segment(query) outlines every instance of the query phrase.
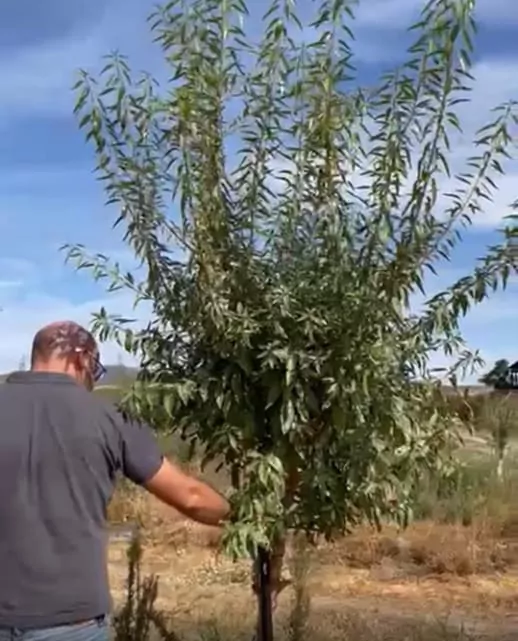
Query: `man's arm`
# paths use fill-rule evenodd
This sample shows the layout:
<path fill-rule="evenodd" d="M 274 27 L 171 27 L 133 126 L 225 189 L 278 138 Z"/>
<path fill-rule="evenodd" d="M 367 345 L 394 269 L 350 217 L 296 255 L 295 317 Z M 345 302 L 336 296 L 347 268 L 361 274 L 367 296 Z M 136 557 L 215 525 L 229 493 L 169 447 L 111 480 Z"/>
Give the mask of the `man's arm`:
<path fill-rule="evenodd" d="M 230 508 L 227 500 L 204 483 L 185 473 L 163 456 L 155 436 L 148 425 L 123 417 L 120 413 L 110 415 L 117 434 L 114 457 L 116 465 L 128 479 L 143 487 L 163 502 L 173 507 L 186 516 L 203 524 L 218 526 L 229 516 Z"/>
<path fill-rule="evenodd" d="M 226 499 L 206 484 L 185 473 L 178 467 L 164 458 L 162 464 L 156 473 L 150 479 L 143 483 L 145 489 L 162 501 L 176 509 L 186 516 L 196 521 L 207 525 L 218 526 L 229 516 L 230 507 Z"/>

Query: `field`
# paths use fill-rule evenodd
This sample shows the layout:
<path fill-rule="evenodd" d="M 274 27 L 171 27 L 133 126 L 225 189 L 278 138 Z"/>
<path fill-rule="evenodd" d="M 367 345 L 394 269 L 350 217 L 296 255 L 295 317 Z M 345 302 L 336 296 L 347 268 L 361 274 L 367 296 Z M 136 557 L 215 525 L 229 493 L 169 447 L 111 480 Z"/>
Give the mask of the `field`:
<path fill-rule="evenodd" d="M 276 640 L 289 641 L 422 641 L 515 640 L 518 630 L 518 443 L 510 439 L 503 479 L 497 479 L 495 457 L 490 446 L 490 430 L 484 428 L 475 436 L 466 436 L 464 446 L 456 453 L 462 464 L 455 482 L 446 490 L 424 479 L 414 502 L 415 521 L 404 531 L 389 524 L 379 533 L 365 527 L 340 540 L 311 547 L 296 540 L 291 546 L 284 571 L 293 584 L 281 595 L 276 613 Z M 232 564 L 218 553 L 218 531 L 189 523 L 145 493 L 122 484 L 110 507 L 112 537 L 109 552 L 109 567 L 113 596 L 118 609 L 127 601 L 128 547 L 135 522 L 140 524 L 143 552 L 140 566 L 141 576 L 158 578 L 158 592 L 152 610 L 162 612 L 168 629 L 175 632 L 168 637 L 128 630 L 119 633 L 116 641 L 143 641 L 164 638 L 189 641 L 252 640 L 256 605 L 251 588 L 251 572 L 249 562 Z M 493 429 L 508 414 L 495 410 L 488 413 L 482 395 L 473 396 L 471 406 Z M 168 441 L 163 446 L 177 461 L 185 460 L 185 448 L 181 443 Z M 215 486 L 224 487 L 227 479 L 208 470 L 204 476 Z M 107 388 L 104 393 L 111 397 L 115 390 Z"/>
<path fill-rule="evenodd" d="M 482 439 L 473 440 L 462 455 L 469 460 L 455 490 L 439 499 L 436 490 L 424 485 L 416 506 L 418 519 L 404 532 L 390 525 L 378 533 L 364 527 L 344 539 L 312 548 L 293 544 L 285 570 L 295 583 L 281 595 L 276 615 L 277 639 L 328 641 L 335 640 L 384 641 L 395 639 L 419 641 L 483 639 L 502 641 L 515 638 L 518 630 L 518 476 L 514 471 L 514 456 L 508 461 L 506 478 L 500 483 L 494 477 L 494 461 Z M 159 584 L 156 608 L 164 613 L 178 638 L 188 640 L 249 639 L 253 637 L 255 607 L 248 563 L 233 564 L 218 555 L 218 532 L 183 521 L 177 514 L 138 491 L 125 489 L 118 492 L 110 509 L 113 528 L 109 568 L 115 602 L 119 607 L 126 597 L 128 523 L 142 522 L 143 552 L 141 567 L 144 576 L 157 575 Z M 212 483 L 222 483 L 221 479 L 211 476 Z"/>

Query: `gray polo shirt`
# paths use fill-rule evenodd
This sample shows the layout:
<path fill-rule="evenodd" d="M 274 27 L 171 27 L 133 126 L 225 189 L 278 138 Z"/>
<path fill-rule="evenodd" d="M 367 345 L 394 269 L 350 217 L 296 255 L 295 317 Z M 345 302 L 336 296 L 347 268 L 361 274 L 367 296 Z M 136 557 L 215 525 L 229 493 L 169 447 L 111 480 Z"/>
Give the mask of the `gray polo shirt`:
<path fill-rule="evenodd" d="M 22 372 L 11 375 L 0 388 L 0 626 L 26 629 L 57 626 L 86 620 L 108 613 L 111 608 L 107 571 L 107 545 L 106 512 L 114 487 L 116 473 L 120 471 L 137 484 L 143 484 L 157 472 L 162 462 L 162 456 L 152 432 L 147 426 L 132 422 L 125 422 L 115 408 L 95 396 L 64 374 Z"/>

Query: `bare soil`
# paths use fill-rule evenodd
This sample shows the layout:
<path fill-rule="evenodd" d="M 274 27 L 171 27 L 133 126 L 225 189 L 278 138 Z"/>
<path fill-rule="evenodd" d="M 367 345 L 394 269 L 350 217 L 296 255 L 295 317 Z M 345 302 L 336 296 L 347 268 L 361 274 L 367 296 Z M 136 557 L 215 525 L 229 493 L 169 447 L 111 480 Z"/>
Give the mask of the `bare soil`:
<path fill-rule="evenodd" d="M 518 638 L 518 567 L 515 541 L 495 541 L 479 530 L 422 524 L 401 535 L 390 531 L 382 536 L 366 531 L 332 545 L 325 545 L 311 553 L 308 589 L 311 596 L 311 639 L 326 641 L 352 639 L 387 640 L 394 639 L 478 639 L 505 641 Z M 171 616 L 175 629 L 188 637 L 190 630 L 216 625 L 225 639 L 250 639 L 254 628 L 255 602 L 250 586 L 250 567 L 248 562 L 232 563 L 217 554 L 218 535 L 216 531 L 184 522 L 177 517 L 153 506 L 145 536 L 145 550 L 142 570 L 145 575 L 153 574 L 159 577 L 158 607 Z M 116 605 L 123 602 L 125 592 L 127 541 L 119 534 L 113 537 L 109 550 L 109 566 L 112 591 Z M 287 589 L 280 597 L 276 618 L 279 630 L 287 625 L 293 597 L 291 589 Z"/>

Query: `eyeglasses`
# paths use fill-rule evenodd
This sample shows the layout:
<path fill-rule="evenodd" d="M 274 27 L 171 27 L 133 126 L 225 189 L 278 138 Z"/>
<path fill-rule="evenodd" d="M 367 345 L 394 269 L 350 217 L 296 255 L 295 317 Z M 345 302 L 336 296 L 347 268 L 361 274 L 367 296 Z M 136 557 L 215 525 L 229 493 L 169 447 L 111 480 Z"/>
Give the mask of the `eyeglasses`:
<path fill-rule="evenodd" d="M 107 371 L 104 365 L 102 364 L 98 355 L 93 355 L 89 352 L 85 350 L 79 348 L 75 349 L 76 353 L 86 353 L 90 355 L 93 362 L 91 370 L 92 377 L 94 382 L 98 382 L 106 373 Z"/>
<path fill-rule="evenodd" d="M 106 369 L 101 362 L 98 356 L 94 357 L 94 365 L 92 373 L 93 378 L 95 382 L 97 382 L 105 375 L 107 370 Z"/>

